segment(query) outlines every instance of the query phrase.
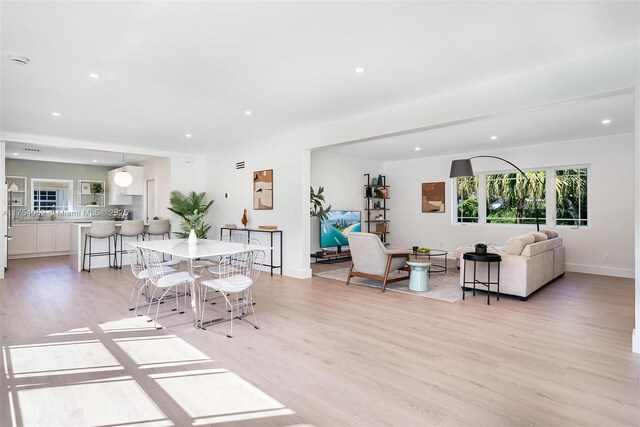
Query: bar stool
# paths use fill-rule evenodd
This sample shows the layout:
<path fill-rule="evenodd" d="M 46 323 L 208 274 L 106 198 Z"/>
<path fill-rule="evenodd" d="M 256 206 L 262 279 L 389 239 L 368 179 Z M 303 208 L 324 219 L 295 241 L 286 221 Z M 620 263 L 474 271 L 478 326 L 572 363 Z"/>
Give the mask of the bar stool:
<path fill-rule="evenodd" d="M 165 237 L 170 240 L 170 223 L 168 219 L 160 219 L 158 220 L 150 220 L 149 223 L 147 233 L 148 240 L 152 240 L 153 237 L 158 238 L 165 239 Z"/>
<path fill-rule="evenodd" d="M 120 254 L 120 261 L 119 268 L 122 268 L 123 241 L 123 237 L 136 237 L 136 241 L 138 241 L 140 236 L 144 236 L 144 224 L 143 220 L 126 220 L 123 221 L 119 232 L 115 234 L 116 247 L 117 245 L 118 237 L 120 241 L 120 250 L 116 252 Z"/>
<path fill-rule="evenodd" d="M 160 219 L 156 220 L 150 220 L 149 223 L 146 235 L 147 235 L 147 240 L 160 239 L 164 240 L 165 238 L 170 239 L 170 221 L 167 219 Z M 163 265 L 168 266 L 173 266 L 179 264 L 180 260 L 174 259 L 166 260 L 163 253 L 162 259 Z"/>
<path fill-rule="evenodd" d="M 109 268 L 117 268 L 116 249 L 115 221 L 111 220 L 109 221 L 93 221 L 88 231 L 85 235 L 84 244 L 84 250 L 82 264 L 82 270 L 85 271 L 90 272 L 91 268 L 91 259 L 92 257 L 109 255 Z M 101 252 L 93 253 L 91 248 L 92 240 L 95 239 L 104 239 L 106 238 L 108 242 L 108 252 Z M 114 248 L 113 259 L 115 266 L 112 263 L 111 254 L 111 237 L 114 237 Z M 85 261 L 87 256 L 89 256 L 89 268 L 85 270 Z"/>

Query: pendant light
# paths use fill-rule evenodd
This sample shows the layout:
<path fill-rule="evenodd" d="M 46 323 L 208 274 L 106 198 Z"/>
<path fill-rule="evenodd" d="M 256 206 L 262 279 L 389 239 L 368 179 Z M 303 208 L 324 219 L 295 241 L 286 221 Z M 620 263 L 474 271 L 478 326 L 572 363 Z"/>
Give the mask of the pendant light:
<path fill-rule="evenodd" d="M 122 160 L 123 165 L 121 169 L 115 174 L 114 179 L 115 184 L 120 187 L 127 187 L 131 185 L 133 180 L 132 176 L 126 169 L 126 165 L 124 159 L 124 152 L 123 155 L 123 162 Z"/>

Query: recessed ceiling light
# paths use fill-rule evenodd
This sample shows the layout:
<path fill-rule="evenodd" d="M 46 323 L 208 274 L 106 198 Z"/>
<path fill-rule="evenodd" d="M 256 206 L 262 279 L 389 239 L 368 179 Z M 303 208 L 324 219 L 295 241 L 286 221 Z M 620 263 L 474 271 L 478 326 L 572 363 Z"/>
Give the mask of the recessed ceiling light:
<path fill-rule="evenodd" d="M 18 156 L 21 154 L 14 152 L 13 154 L 14 156 Z"/>
<path fill-rule="evenodd" d="M 95 159 L 91 161 L 94 163 L 95 163 L 99 162 Z"/>
<path fill-rule="evenodd" d="M 414 150 L 416 151 L 420 151 L 420 147 L 415 147 Z"/>
<path fill-rule="evenodd" d="M 367 70 L 363 67 L 356 67 L 354 71 L 359 74 L 361 74 L 365 72 Z"/>
<path fill-rule="evenodd" d="M 611 123 L 611 120 L 609 119 L 605 119 L 600 122 L 604 125 L 607 125 Z"/>
<path fill-rule="evenodd" d="M 99 74 L 95 73 L 89 73 L 89 77 L 93 79 L 100 79 L 101 76 Z"/>
<path fill-rule="evenodd" d="M 61 113 L 57 112 L 52 112 L 52 114 L 51 112 L 52 116 L 59 117 L 61 116 Z"/>
<path fill-rule="evenodd" d="M 490 139 L 493 140 L 497 140 L 498 138 L 498 137 L 494 135 L 495 136 L 491 136 Z"/>
<path fill-rule="evenodd" d="M 248 116 L 251 116 L 252 115 L 252 111 L 251 110 L 248 110 L 244 111 L 244 114 Z"/>
<path fill-rule="evenodd" d="M 185 136 L 187 138 L 191 138 L 192 136 L 192 134 L 188 133 L 186 133 Z"/>

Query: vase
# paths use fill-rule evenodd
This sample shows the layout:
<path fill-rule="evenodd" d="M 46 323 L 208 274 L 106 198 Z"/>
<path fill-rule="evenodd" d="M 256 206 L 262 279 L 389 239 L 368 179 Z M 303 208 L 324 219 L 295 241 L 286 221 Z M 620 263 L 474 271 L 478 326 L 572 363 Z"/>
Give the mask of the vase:
<path fill-rule="evenodd" d="M 198 240 L 194 229 L 191 229 L 190 234 L 189 232 L 188 243 L 190 245 L 196 245 Z"/>

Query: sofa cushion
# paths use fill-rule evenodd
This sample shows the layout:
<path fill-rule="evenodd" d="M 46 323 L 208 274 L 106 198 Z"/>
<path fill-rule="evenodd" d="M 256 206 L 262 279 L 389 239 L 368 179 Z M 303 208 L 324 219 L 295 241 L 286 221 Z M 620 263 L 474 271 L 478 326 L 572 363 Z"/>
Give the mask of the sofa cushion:
<path fill-rule="evenodd" d="M 546 233 L 538 232 L 532 232 L 528 234 L 530 234 L 534 237 L 535 241 L 536 242 L 545 241 L 549 239 L 548 235 Z"/>
<path fill-rule="evenodd" d="M 523 256 L 527 256 L 531 257 L 554 249 L 554 239 L 548 240 L 534 243 L 526 246 L 523 250 L 521 254 Z"/>
<path fill-rule="evenodd" d="M 507 239 L 503 247 L 505 255 L 520 255 L 525 247 L 530 244 L 535 242 L 534 236 L 530 235 L 521 235 L 519 236 L 513 236 Z"/>
<path fill-rule="evenodd" d="M 540 230 L 540 232 L 546 234 L 549 239 L 554 238 L 559 236 L 558 232 L 554 230 L 550 230 L 544 229 L 546 230 Z"/>

